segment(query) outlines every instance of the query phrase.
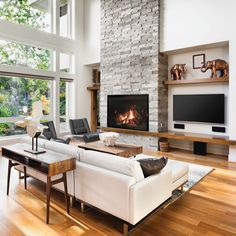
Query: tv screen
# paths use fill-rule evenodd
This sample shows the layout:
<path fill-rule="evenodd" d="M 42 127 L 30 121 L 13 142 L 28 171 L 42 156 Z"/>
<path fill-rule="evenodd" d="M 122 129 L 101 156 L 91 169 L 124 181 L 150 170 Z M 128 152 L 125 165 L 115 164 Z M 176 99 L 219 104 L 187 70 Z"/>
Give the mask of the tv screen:
<path fill-rule="evenodd" d="M 203 122 L 208 123 L 224 124 L 224 94 L 200 94 L 198 95 L 174 95 L 173 98 L 173 120 L 176 121 Z"/>

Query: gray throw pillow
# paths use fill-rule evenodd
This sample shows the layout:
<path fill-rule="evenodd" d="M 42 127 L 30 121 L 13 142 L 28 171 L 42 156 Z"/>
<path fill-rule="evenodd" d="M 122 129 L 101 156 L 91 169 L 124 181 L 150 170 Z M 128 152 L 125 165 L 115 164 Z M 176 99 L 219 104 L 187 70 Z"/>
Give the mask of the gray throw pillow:
<path fill-rule="evenodd" d="M 164 168 L 167 163 L 168 159 L 167 157 L 162 157 L 160 158 L 147 158 L 136 160 L 139 162 L 143 172 L 144 176 L 147 177 L 149 176 L 157 173 L 161 171 L 160 170 Z"/>

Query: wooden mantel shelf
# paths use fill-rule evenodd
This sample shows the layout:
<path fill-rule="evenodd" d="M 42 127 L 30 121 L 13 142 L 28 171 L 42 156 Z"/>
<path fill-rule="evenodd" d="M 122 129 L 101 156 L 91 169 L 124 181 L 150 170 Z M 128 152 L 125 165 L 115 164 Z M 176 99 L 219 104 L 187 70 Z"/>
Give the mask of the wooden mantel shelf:
<path fill-rule="evenodd" d="M 180 80 L 168 80 L 164 81 L 164 84 L 167 85 L 177 85 L 190 84 L 194 84 L 211 83 L 216 83 L 229 82 L 229 79 L 227 78 L 220 77 L 216 78 L 208 78 L 196 79 Z"/>
<path fill-rule="evenodd" d="M 100 90 L 100 85 L 95 85 L 97 86 L 91 86 L 87 87 L 87 90 L 94 91 Z"/>
<path fill-rule="evenodd" d="M 229 140 L 229 136 L 217 136 L 202 134 L 197 133 L 181 132 L 167 131 L 169 132 L 154 132 L 142 131 L 125 129 L 117 128 L 104 127 L 100 127 L 101 131 L 112 132 L 124 133 L 134 135 L 150 136 L 164 138 L 180 140 L 185 140 L 199 142 L 203 142 L 215 144 L 228 145 L 236 145 L 236 140 Z"/>

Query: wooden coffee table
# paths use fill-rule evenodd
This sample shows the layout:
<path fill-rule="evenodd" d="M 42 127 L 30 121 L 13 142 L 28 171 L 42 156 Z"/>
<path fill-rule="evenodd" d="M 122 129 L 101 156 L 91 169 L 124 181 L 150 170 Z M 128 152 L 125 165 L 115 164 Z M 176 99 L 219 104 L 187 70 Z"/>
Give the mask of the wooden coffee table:
<path fill-rule="evenodd" d="M 119 156 L 128 158 L 129 157 L 134 156 L 143 152 L 143 147 L 141 146 L 131 145 L 120 143 L 118 143 L 114 146 L 106 146 L 100 141 L 96 141 L 87 143 L 80 141 L 76 141 L 78 140 L 72 142 L 74 143 L 72 144 L 77 145 L 77 146 L 86 150 L 92 150 L 107 153 Z"/>
<path fill-rule="evenodd" d="M 12 167 L 18 165 L 24 165 L 24 179 L 25 189 L 27 189 L 26 175 L 27 175 L 26 171 L 26 167 L 31 168 L 47 176 L 46 191 L 47 199 L 46 222 L 48 225 L 49 221 L 49 211 L 50 203 L 51 187 L 56 184 L 61 182 L 64 183 L 65 200 L 67 212 L 69 215 L 69 205 L 67 189 L 67 183 L 66 172 L 75 169 L 76 163 L 76 159 L 68 155 L 66 155 L 56 152 L 45 149 L 46 151 L 45 153 L 36 155 L 25 151 L 31 148 L 31 145 L 27 144 L 17 143 L 19 144 L 15 144 L 2 147 L 2 156 L 9 160 L 8 166 L 7 189 L 7 195 L 9 195 L 10 180 L 11 170 Z M 52 176 L 59 175 L 57 174 L 62 174 L 62 177 L 54 180 L 50 180 Z"/>

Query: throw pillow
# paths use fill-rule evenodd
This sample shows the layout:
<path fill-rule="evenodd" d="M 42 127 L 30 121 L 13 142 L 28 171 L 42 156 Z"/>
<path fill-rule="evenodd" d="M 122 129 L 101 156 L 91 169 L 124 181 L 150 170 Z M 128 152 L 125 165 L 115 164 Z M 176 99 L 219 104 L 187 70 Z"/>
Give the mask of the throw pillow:
<path fill-rule="evenodd" d="M 147 158 L 136 160 L 141 163 L 140 164 L 140 165 L 143 171 L 144 177 L 148 177 L 149 176 L 157 173 L 161 171 L 160 170 L 164 168 L 167 163 L 168 159 L 167 157 L 162 157 L 160 158 Z"/>

